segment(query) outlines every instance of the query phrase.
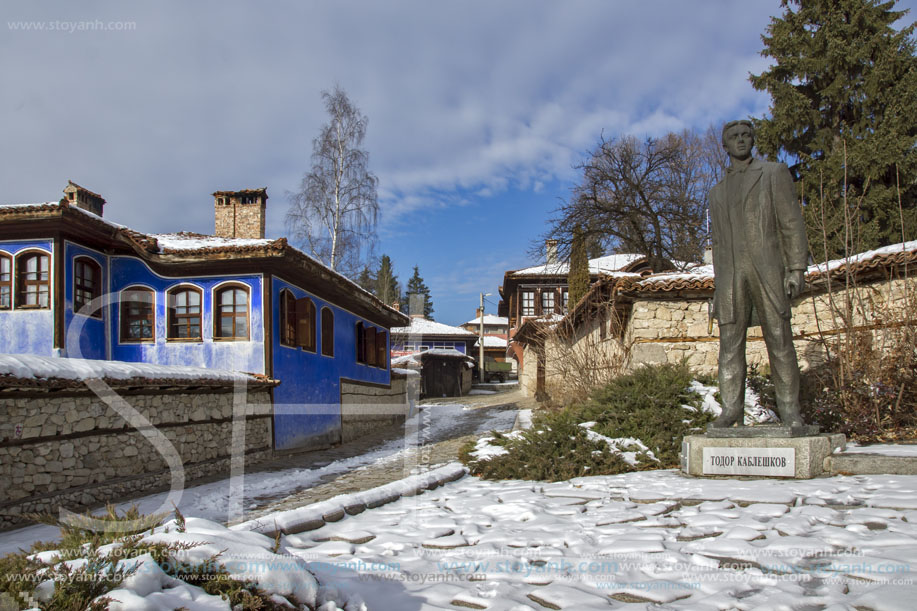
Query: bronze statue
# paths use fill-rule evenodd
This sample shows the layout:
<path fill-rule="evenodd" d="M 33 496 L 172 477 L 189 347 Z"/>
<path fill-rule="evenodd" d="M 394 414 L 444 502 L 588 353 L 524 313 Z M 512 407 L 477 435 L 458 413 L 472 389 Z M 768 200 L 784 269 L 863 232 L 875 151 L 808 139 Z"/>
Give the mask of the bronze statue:
<path fill-rule="evenodd" d="M 712 228 L 715 283 L 714 316 L 718 319 L 720 338 L 718 379 L 723 412 L 710 426 L 719 428 L 743 425 L 746 369 L 746 336 L 748 327 L 760 325 L 766 345 L 779 415 L 784 425 L 794 427 L 803 425 L 799 405 L 799 371 L 790 322 L 792 300 L 804 289 L 808 254 L 805 227 L 790 173 L 785 164 L 761 161 L 753 158 L 754 128 L 750 121 L 740 120 L 724 124 L 721 143 L 730 157 L 730 166 L 724 179 L 714 186 L 708 195 Z"/>

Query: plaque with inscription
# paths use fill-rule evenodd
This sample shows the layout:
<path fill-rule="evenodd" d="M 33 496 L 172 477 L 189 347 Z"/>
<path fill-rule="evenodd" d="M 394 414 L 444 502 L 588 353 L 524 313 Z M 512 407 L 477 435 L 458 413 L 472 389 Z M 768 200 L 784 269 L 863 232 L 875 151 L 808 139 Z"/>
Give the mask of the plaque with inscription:
<path fill-rule="evenodd" d="M 758 476 L 795 477 L 795 448 L 765 448 L 703 447 L 703 475 L 735 475 Z"/>

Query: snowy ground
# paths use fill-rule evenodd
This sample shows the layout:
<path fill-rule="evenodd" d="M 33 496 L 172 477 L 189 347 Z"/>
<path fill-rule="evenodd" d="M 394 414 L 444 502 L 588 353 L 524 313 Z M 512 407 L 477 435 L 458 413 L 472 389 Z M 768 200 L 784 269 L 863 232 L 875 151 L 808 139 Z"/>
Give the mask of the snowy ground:
<path fill-rule="evenodd" d="M 249 473 L 244 476 L 242 508 L 247 511 L 263 506 L 270 499 L 280 498 L 298 490 L 308 489 L 323 479 L 333 475 L 403 461 L 412 465 L 417 461 L 406 461 L 405 457 L 422 445 L 466 434 L 481 433 L 493 430 L 509 430 L 514 424 L 516 414 L 515 410 L 470 410 L 460 404 L 427 404 L 407 422 L 404 435 L 358 456 L 336 461 L 318 469 L 291 469 L 279 471 Z M 186 515 L 225 523 L 237 516 L 230 515 L 231 504 L 230 481 L 227 479 L 185 489 L 178 504 L 180 510 Z M 0 533 L 0 556 L 29 547 L 35 541 L 51 541 L 57 539 L 58 529 L 51 526 L 38 525 Z M 168 493 L 163 493 L 127 500 L 117 506 L 122 510 L 135 503 L 144 514 L 160 511 Z"/>
<path fill-rule="evenodd" d="M 349 597 L 367 602 L 365 608 L 411 610 L 474 608 L 491 610 L 645 608 L 648 601 L 669 609 L 913 609 L 917 591 L 917 476 L 842 476 L 804 481 L 746 480 L 706 480 L 687 478 L 672 470 L 596 477 L 549 484 L 523 481 L 489 482 L 468 476 L 446 486 L 341 520 L 314 531 L 283 538 L 288 552 L 306 561 L 325 588 L 337 588 L 340 606 Z"/>

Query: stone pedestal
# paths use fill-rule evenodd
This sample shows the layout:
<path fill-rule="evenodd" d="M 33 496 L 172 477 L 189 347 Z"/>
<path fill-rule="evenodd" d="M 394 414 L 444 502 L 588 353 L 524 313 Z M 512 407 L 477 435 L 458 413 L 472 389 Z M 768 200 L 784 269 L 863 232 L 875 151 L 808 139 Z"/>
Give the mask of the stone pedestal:
<path fill-rule="evenodd" d="M 770 431 L 771 435 L 752 434 L 752 429 L 757 431 L 764 426 L 725 428 L 718 431 L 732 431 L 731 436 L 694 435 L 685 437 L 682 445 L 681 468 L 684 473 L 695 476 L 739 476 L 807 479 L 821 475 L 825 472 L 824 461 L 837 448 L 844 449 L 845 435 L 826 434 L 802 436 L 791 436 L 785 431 Z M 742 436 L 737 435 L 736 431 L 742 431 Z"/>

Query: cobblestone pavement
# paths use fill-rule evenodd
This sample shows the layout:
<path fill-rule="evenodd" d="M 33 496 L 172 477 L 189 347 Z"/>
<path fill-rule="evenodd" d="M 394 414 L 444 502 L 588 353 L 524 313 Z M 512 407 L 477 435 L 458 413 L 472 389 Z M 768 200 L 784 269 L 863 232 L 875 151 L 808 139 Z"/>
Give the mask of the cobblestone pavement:
<path fill-rule="evenodd" d="M 436 405 L 459 404 L 480 412 L 480 418 L 468 417 L 453 427 L 445 426 L 430 427 L 434 436 L 426 435 L 427 429 L 422 424 L 419 430 L 388 429 L 358 441 L 325 450 L 290 455 L 256 466 L 258 472 L 295 468 L 318 468 L 335 461 L 358 456 L 399 439 L 403 440 L 403 451 L 395 453 L 392 457 L 348 472 L 330 475 L 319 484 L 280 499 L 262 499 L 257 508 L 246 511 L 246 520 L 276 511 L 292 509 L 343 494 L 365 490 L 401 479 L 409 475 L 456 460 L 461 446 L 468 440 L 477 437 L 481 421 L 496 410 L 533 409 L 537 404 L 534 400 L 523 396 L 519 389 L 490 395 L 474 395 L 458 398 L 424 399 L 418 405 L 425 410 L 425 418 L 435 418 Z"/>

